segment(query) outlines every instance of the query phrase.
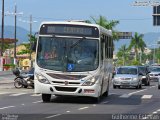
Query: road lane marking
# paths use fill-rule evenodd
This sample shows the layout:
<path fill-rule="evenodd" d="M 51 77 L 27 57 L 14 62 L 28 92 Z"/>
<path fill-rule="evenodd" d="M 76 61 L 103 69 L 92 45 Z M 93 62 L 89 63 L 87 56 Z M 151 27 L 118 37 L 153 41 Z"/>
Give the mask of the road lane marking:
<path fill-rule="evenodd" d="M 105 104 L 109 102 L 110 101 L 106 101 L 102 102 L 102 104 Z"/>
<path fill-rule="evenodd" d="M 35 102 L 31 102 L 34 103 L 41 103 L 43 101 L 37 101 Z"/>
<path fill-rule="evenodd" d="M 124 94 L 119 97 L 121 98 L 127 98 L 131 96 L 127 94 L 126 94 Z"/>
<path fill-rule="evenodd" d="M 16 107 L 14 106 L 6 106 L 8 107 L 4 107 L 0 108 L 0 110 L 10 108 Z"/>
<path fill-rule="evenodd" d="M 23 95 L 28 93 L 15 93 L 17 94 L 12 94 L 9 96 L 18 96 Z"/>
<path fill-rule="evenodd" d="M 153 88 L 157 86 L 152 86 L 149 88 Z"/>
<path fill-rule="evenodd" d="M 32 96 L 41 96 L 41 94 L 31 94 L 33 95 L 29 95 Z"/>
<path fill-rule="evenodd" d="M 48 119 L 51 118 L 56 117 L 61 115 L 63 114 L 57 114 L 55 115 L 54 115 L 46 117 L 44 117 Z"/>
<path fill-rule="evenodd" d="M 116 95 L 118 93 L 109 93 L 109 95 Z"/>
<path fill-rule="evenodd" d="M 1 92 L 0 95 L 9 94 L 11 92 Z"/>
<path fill-rule="evenodd" d="M 157 111 L 156 111 L 154 112 L 153 113 L 153 114 L 157 114 Z"/>
<path fill-rule="evenodd" d="M 90 107 L 83 107 L 81 108 L 77 109 L 79 110 L 83 110 L 88 108 Z"/>
<path fill-rule="evenodd" d="M 144 89 L 142 90 L 141 90 L 133 92 L 126 94 L 124 94 L 118 97 L 122 98 L 128 98 L 132 95 L 137 93 L 142 92 L 148 89 Z"/>
<path fill-rule="evenodd" d="M 132 95 L 137 93 L 142 92 L 148 89 L 144 89 L 142 90 L 141 90 L 129 93 L 128 95 Z"/>
<path fill-rule="evenodd" d="M 140 98 L 143 99 L 149 99 L 154 95 L 144 95 Z"/>
<path fill-rule="evenodd" d="M 156 110 L 159 112 L 160 112 L 160 109 Z"/>

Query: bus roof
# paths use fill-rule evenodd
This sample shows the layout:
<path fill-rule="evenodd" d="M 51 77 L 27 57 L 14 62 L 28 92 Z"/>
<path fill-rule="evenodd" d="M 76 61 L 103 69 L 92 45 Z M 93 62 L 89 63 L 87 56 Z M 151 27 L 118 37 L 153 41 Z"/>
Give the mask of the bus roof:
<path fill-rule="evenodd" d="M 75 25 L 79 25 L 90 26 L 97 27 L 100 31 L 101 32 L 107 33 L 107 35 L 112 36 L 112 30 L 105 29 L 105 28 L 97 24 L 93 24 L 84 22 L 74 21 L 44 21 L 40 24 L 40 28 L 43 24 L 62 24 Z"/>

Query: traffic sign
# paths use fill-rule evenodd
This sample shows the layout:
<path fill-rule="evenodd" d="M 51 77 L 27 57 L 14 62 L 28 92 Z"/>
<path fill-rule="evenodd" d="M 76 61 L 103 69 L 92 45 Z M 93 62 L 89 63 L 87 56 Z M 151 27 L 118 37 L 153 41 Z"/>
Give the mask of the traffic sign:
<path fill-rule="evenodd" d="M 159 26 L 160 24 L 160 5 L 158 6 L 154 6 L 153 9 L 153 16 L 152 14 L 153 18 L 153 25 L 155 26 Z"/>
<path fill-rule="evenodd" d="M 132 32 L 117 32 L 119 40 L 120 39 L 131 39 L 132 37 Z"/>

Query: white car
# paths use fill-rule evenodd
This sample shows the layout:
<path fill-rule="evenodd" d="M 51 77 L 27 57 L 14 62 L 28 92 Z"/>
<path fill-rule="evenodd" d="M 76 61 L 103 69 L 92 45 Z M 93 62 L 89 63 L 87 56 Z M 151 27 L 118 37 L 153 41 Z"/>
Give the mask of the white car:
<path fill-rule="evenodd" d="M 121 66 L 123 67 L 118 67 L 116 71 L 116 73 L 113 79 L 113 87 L 114 89 L 118 87 L 119 89 L 121 86 L 124 87 L 122 86 L 127 87 L 131 87 L 129 86 L 136 87 L 138 90 L 138 88 L 142 88 L 142 76 L 143 76 L 141 72 L 140 74 L 140 70 L 139 72 L 138 66 Z"/>

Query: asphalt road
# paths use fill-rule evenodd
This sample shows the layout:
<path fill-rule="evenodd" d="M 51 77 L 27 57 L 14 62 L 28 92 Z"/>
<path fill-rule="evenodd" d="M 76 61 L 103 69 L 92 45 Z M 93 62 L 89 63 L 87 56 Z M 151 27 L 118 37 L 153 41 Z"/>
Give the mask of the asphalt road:
<path fill-rule="evenodd" d="M 9 83 L 0 84 L 0 107 L 1 119 L 8 118 L 12 118 L 23 120 L 33 119 L 38 120 L 42 119 L 47 120 L 74 120 L 88 120 L 92 119 L 93 120 L 110 120 L 108 119 L 116 120 L 118 119 L 129 120 L 149 118 L 160 119 L 160 93 L 159 95 L 160 90 L 158 90 L 157 82 L 151 82 L 151 86 L 143 86 L 142 89 L 129 88 L 113 89 L 111 85 L 110 89 L 110 93 L 108 97 L 103 97 L 99 103 L 95 103 L 91 98 L 81 97 L 60 97 L 52 96 L 52 99 L 50 103 L 43 103 L 41 99 L 41 94 L 34 94 L 34 90 L 29 88 L 27 89 L 23 88 L 19 89 L 14 88 L 12 82 L 7 82 Z M 10 80 L 14 79 L 14 76 L 7 76 L 5 79 L 9 81 Z"/>
<path fill-rule="evenodd" d="M 102 97 L 100 103 L 95 103 L 91 98 L 81 97 L 60 97 L 52 96 L 52 99 L 50 103 L 43 103 L 41 99 L 41 94 L 34 94 L 34 90 L 30 88 L 25 89 L 25 88 L 20 89 L 16 89 L 13 85 L 13 79 L 16 77 L 13 75 L 0 75 L 0 112 L 1 114 L 0 119 L 4 120 L 5 118 L 25 120 L 32 119 L 39 120 L 43 119 L 48 120 L 52 119 L 57 120 L 70 120 L 74 119 L 79 120 L 91 120 L 89 119 L 96 120 L 107 120 L 111 119 L 114 120 L 124 119 L 122 120 L 136 119 L 134 118 L 141 119 L 148 118 L 160 119 L 160 90 L 158 90 L 157 82 L 151 82 L 151 86 L 143 86 L 142 89 L 129 88 L 113 89 L 111 85 L 109 95 L 108 97 Z"/>

